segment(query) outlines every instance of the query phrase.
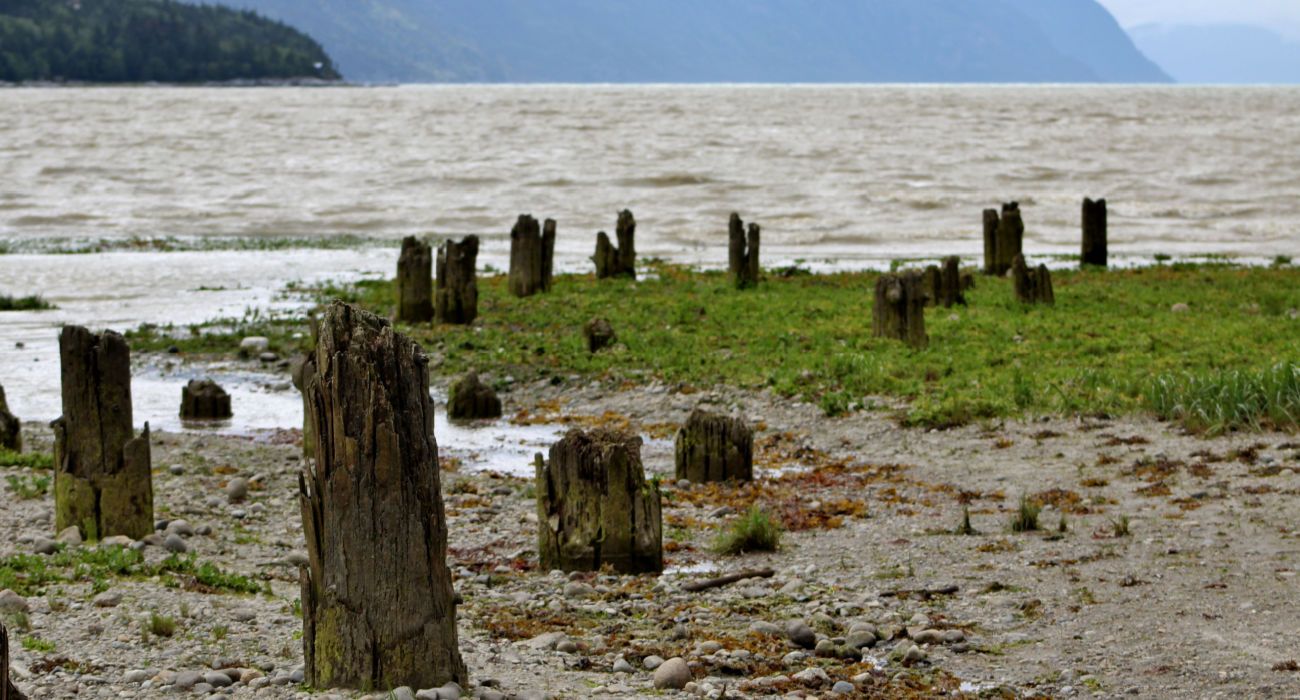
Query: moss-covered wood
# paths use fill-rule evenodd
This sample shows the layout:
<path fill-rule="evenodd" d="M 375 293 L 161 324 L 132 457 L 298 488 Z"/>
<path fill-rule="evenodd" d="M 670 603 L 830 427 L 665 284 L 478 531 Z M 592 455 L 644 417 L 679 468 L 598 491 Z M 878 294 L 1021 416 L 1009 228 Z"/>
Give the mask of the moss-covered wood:
<path fill-rule="evenodd" d="M 413 324 L 430 322 L 433 318 L 433 298 L 432 253 L 430 245 L 414 237 L 407 237 L 403 241 L 397 267 L 397 277 L 396 281 L 398 302 L 396 319 L 400 322 Z"/>
<path fill-rule="evenodd" d="M 984 211 L 984 229 L 985 275 L 1003 276 L 1010 270 L 1015 257 L 1022 253 L 1023 237 L 1025 229 L 1018 202 L 1003 203 L 1000 217 L 997 210 L 990 209 Z"/>
<path fill-rule="evenodd" d="M 609 321 L 603 318 L 593 318 L 583 326 L 583 334 L 589 352 L 594 354 L 614 344 L 617 339 L 616 333 Z"/>
<path fill-rule="evenodd" d="M 572 430 L 550 448 L 550 459 L 545 461 L 538 454 L 536 472 L 540 564 L 543 570 L 597 571 L 606 565 L 623 574 L 657 573 L 663 570 L 661 503 L 657 486 L 646 481 L 640 455 L 641 437 L 605 429 L 590 431 Z"/>
<path fill-rule="evenodd" d="M 508 283 L 509 290 L 515 297 L 525 297 L 547 291 L 551 288 L 554 249 L 556 234 L 556 224 L 554 220 L 546 220 L 544 229 L 530 215 L 520 215 L 511 232 L 511 256 Z"/>
<path fill-rule="evenodd" d="M 2 622 L 0 622 L 0 700 L 27 700 L 14 684 L 10 676 L 10 666 L 9 639 L 7 630 Z"/>
<path fill-rule="evenodd" d="M 454 595 L 446 562 L 447 531 L 441 494 L 427 358 L 416 342 L 396 333 L 386 320 L 337 301 L 328 307 L 319 325 L 314 373 L 305 378 L 309 412 L 315 431 L 316 460 L 306 463 L 300 477 L 300 501 L 309 562 L 301 572 L 306 681 L 310 686 L 368 689 L 401 687 L 431 688 L 453 681 L 465 685 L 467 672 L 458 650 Z"/>
<path fill-rule="evenodd" d="M 478 237 L 471 235 L 458 242 L 446 239 L 440 246 L 437 253 L 435 315 L 438 322 L 446 324 L 470 325 L 477 316 L 478 291 L 476 274 L 477 256 L 480 243 Z"/>
<path fill-rule="evenodd" d="M 1094 201 L 1085 197 L 1082 207 L 1082 239 L 1081 264 L 1094 266 L 1105 267 L 1108 263 L 1108 213 L 1106 199 Z"/>
<path fill-rule="evenodd" d="M 187 420 L 224 420 L 232 417 L 231 397 L 220 385 L 209 379 L 194 379 L 182 388 L 182 397 L 180 409 L 180 418 Z"/>
<path fill-rule="evenodd" d="M 502 401 L 491 387 L 483 383 L 475 372 L 469 372 L 450 387 L 448 402 L 448 414 L 450 418 L 458 420 L 471 420 L 501 418 L 502 414 Z"/>
<path fill-rule="evenodd" d="M 757 286 L 760 279 L 760 244 L 761 230 L 758 224 L 751 223 L 747 231 L 743 221 L 737 213 L 732 213 L 729 223 L 729 272 L 734 285 L 740 289 Z"/>
<path fill-rule="evenodd" d="M 1025 304 L 1035 304 L 1054 305 L 1054 293 L 1050 270 L 1044 264 L 1034 268 L 1027 267 L 1023 255 L 1019 255 L 1014 259 L 1012 269 L 1014 293 L 1018 301 Z"/>
<path fill-rule="evenodd" d="M 753 430 L 743 419 L 710 413 L 697 408 L 690 415 L 687 421 L 677 433 L 675 441 L 676 469 L 675 473 L 678 480 L 685 479 L 695 483 L 735 481 L 745 482 L 753 480 Z"/>
<path fill-rule="evenodd" d="M 151 462 L 148 423 L 138 438 L 134 433 L 132 418 L 130 359 L 128 345 L 121 335 L 110 331 L 97 335 L 79 326 L 66 326 L 59 335 L 63 415 L 52 424 L 54 438 L 56 530 L 76 525 L 87 540 L 122 534 L 138 540 L 154 531 Z"/>
<path fill-rule="evenodd" d="M 931 292 L 925 288 L 925 275 L 916 271 L 906 271 L 901 273 L 889 273 L 881 275 L 877 280 L 873 313 L 873 332 L 875 336 L 900 340 L 913 347 L 924 348 L 929 344 L 924 321 L 924 309 Z"/>
<path fill-rule="evenodd" d="M 0 385 L 0 448 L 16 451 L 22 451 L 21 421 L 10 412 L 3 387 Z"/>
<path fill-rule="evenodd" d="M 596 275 L 598 279 L 618 277 L 636 278 L 635 261 L 636 261 L 635 242 L 636 221 L 631 211 L 625 210 L 619 213 L 616 225 L 617 248 L 613 245 L 605 232 L 598 233 L 595 253 L 593 259 L 596 269 Z"/>

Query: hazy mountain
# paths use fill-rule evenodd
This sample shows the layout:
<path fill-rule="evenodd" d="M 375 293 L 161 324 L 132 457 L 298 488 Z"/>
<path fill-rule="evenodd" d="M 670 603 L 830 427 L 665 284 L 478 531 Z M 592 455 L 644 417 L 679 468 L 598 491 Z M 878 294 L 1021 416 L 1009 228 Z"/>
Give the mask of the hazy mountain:
<path fill-rule="evenodd" d="M 1255 83 L 1259 84 L 1300 83 L 1300 41 L 1292 40 L 1265 28 L 1243 25 L 1144 25 L 1130 30 L 1134 40 L 1143 51 L 1180 82 L 1223 84 Z"/>
<path fill-rule="evenodd" d="M 1092 0 L 224 0 L 224 4 L 251 8 L 305 30 L 324 45 L 349 80 L 372 82 L 906 82 L 1144 82 L 1169 80 L 1159 69 L 1144 59 L 1107 12 Z"/>

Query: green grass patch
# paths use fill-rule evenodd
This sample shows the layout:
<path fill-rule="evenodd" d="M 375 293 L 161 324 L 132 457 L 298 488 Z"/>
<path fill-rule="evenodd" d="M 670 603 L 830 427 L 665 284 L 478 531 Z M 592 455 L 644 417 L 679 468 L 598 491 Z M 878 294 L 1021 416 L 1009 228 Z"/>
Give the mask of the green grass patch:
<path fill-rule="evenodd" d="M 179 585 L 176 577 L 184 577 L 195 587 L 206 591 L 252 594 L 264 592 L 269 588 L 264 583 L 248 577 L 227 572 L 209 562 L 198 562 L 195 556 L 172 555 L 157 564 L 147 564 L 141 552 L 121 547 L 79 547 L 64 549 L 50 556 L 19 554 L 0 559 L 0 589 L 9 588 L 24 596 L 41 595 L 48 586 L 64 583 L 90 582 L 93 594 L 107 590 L 111 579 L 141 580 L 162 576 Z"/>
<path fill-rule="evenodd" d="M 26 453 L 0 448 L 0 467 L 13 467 L 46 470 L 53 469 L 53 455 L 49 453 Z"/>
<path fill-rule="evenodd" d="M 10 475 L 5 478 L 10 492 L 14 494 L 19 500 L 31 500 L 43 497 L 48 493 L 52 480 L 52 476 L 36 475 L 25 475 L 21 476 Z"/>
<path fill-rule="evenodd" d="M 715 552 L 725 555 L 738 555 L 753 552 L 774 552 L 780 547 L 781 531 L 779 523 L 765 510 L 757 506 L 753 506 L 719 535 L 713 546 Z"/>
<path fill-rule="evenodd" d="M 1181 421 L 1190 428 L 1216 434 L 1239 429 L 1277 428 L 1290 431 L 1300 424 L 1300 363 L 1284 362 L 1262 370 L 1187 371 L 1160 375 L 1152 382 L 1147 394 L 1147 403 L 1156 414 L 1162 418 Z M 1300 334 L 1300 324 L 1292 331 Z"/>
<path fill-rule="evenodd" d="M 56 645 L 52 642 L 33 636 L 24 636 L 21 641 L 22 647 L 26 650 L 38 653 L 48 653 L 52 652 L 56 649 Z"/>
<path fill-rule="evenodd" d="M 57 308 L 39 295 L 33 295 L 18 297 L 7 295 L 0 295 L 0 311 L 34 311 L 49 310 Z"/>

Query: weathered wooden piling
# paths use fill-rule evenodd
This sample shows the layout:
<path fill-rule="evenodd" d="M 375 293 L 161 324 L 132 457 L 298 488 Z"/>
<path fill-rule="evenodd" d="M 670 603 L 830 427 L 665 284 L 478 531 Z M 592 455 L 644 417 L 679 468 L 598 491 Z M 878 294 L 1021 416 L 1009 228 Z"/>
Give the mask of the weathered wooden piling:
<path fill-rule="evenodd" d="M 551 448 L 548 462 L 537 456 L 536 475 L 540 563 L 543 570 L 596 571 L 607 565 L 622 574 L 659 573 L 663 568 L 661 504 L 657 486 L 646 481 L 640 455 L 641 437 L 605 429 L 588 431 L 572 430 Z"/>
<path fill-rule="evenodd" d="M 551 286 L 556 228 L 556 221 L 547 219 L 543 229 L 534 218 L 528 215 L 521 215 L 511 232 L 511 259 L 508 283 L 509 291 L 517 297 L 526 297 L 541 292 L 549 291 Z"/>
<path fill-rule="evenodd" d="M 593 318 L 584 325 L 583 333 L 589 352 L 594 354 L 612 345 L 617 339 L 616 333 L 609 321 L 603 318 Z"/>
<path fill-rule="evenodd" d="M 1105 199 L 1094 201 L 1085 197 L 1082 207 L 1082 242 L 1081 265 L 1086 265 L 1106 267 L 1108 263 L 1108 218 L 1107 203 Z"/>
<path fill-rule="evenodd" d="M 313 373 L 306 378 L 308 406 L 315 433 L 316 461 L 306 463 L 300 476 L 300 501 L 309 562 L 301 571 L 306 682 L 316 688 L 435 688 L 452 681 L 465 685 L 467 672 L 458 650 L 454 595 L 446 562 L 447 533 L 434 434 L 434 409 L 429 394 L 428 359 L 417 343 L 395 332 L 389 323 L 355 307 L 337 301 L 327 309 L 319 325 Z"/>
<path fill-rule="evenodd" d="M 54 442 L 56 530 L 77 526 L 85 539 L 95 540 L 116 534 L 140 539 L 153 532 L 153 497 L 148 423 L 138 438 L 133 432 L 129 346 L 121 335 L 110 331 L 95 335 L 83 327 L 65 326 L 59 336 L 63 416 L 52 423 Z"/>
<path fill-rule="evenodd" d="M 635 238 L 636 222 L 631 210 L 625 210 L 619 213 L 616 226 L 617 247 L 613 246 L 607 234 L 603 231 L 598 233 L 595 253 L 593 258 L 596 268 L 597 279 L 605 279 L 615 277 L 623 277 L 636 278 L 635 263 Z"/>
<path fill-rule="evenodd" d="M 307 401 L 306 384 L 307 378 L 315 375 L 315 364 L 314 353 L 306 353 L 291 360 L 291 375 L 294 386 L 301 393 L 303 404 L 303 457 L 308 458 L 314 457 L 315 443 L 311 417 Z"/>
<path fill-rule="evenodd" d="M 465 325 L 471 324 L 477 316 L 478 291 L 476 277 L 477 254 L 479 249 L 479 237 L 470 235 L 458 243 L 452 240 L 446 240 L 440 246 L 437 253 L 435 315 L 439 323 Z"/>
<path fill-rule="evenodd" d="M 1013 262 L 1012 269 L 1014 292 L 1018 301 L 1025 304 L 1037 304 L 1054 305 L 1054 292 L 1050 272 L 1046 265 L 1041 265 L 1036 268 L 1030 268 L 1026 265 L 1023 255 L 1017 255 Z"/>
<path fill-rule="evenodd" d="M 698 483 L 713 482 L 746 482 L 753 480 L 753 430 L 743 419 L 709 413 L 696 407 L 675 436 L 676 478 Z"/>
<path fill-rule="evenodd" d="M 432 254 L 430 245 L 412 236 L 404 239 L 397 267 L 397 294 L 398 298 L 397 321 L 412 324 L 430 322 L 433 318 L 433 297 Z"/>
<path fill-rule="evenodd" d="M 0 385 L 0 448 L 16 451 L 22 451 L 21 421 L 10 412 L 3 387 Z"/>
<path fill-rule="evenodd" d="M 1010 202 L 1002 205 L 1001 217 L 995 209 L 984 210 L 984 229 L 985 275 L 1003 276 L 1009 271 L 1015 256 L 1022 254 L 1023 238 L 1025 229 L 1018 202 Z"/>
<path fill-rule="evenodd" d="M 460 420 L 494 419 L 502 416 L 502 402 L 494 390 L 489 386 L 483 383 L 475 372 L 469 372 L 450 387 L 448 402 L 448 414 L 450 418 Z"/>
<path fill-rule="evenodd" d="M 231 397 L 221 386 L 209 379 L 194 379 L 182 388 L 182 397 L 180 409 L 180 418 L 187 420 L 224 420 L 232 417 Z"/>
<path fill-rule="evenodd" d="M 938 285 L 935 290 L 936 294 L 935 304 L 947 308 L 957 305 L 966 305 L 962 277 L 960 269 L 960 259 L 955 256 L 949 256 L 943 260 L 943 264 L 938 277 Z"/>
<path fill-rule="evenodd" d="M 885 273 L 878 278 L 875 289 L 875 301 L 873 315 L 873 332 L 875 336 L 901 340 L 914 348 L 924 348 L 928 343 L 924 320 L 924 309 L 928 296 L 923 275 L 916 271 L 906 271 L 901 273 Z"/>
<path fill-rule="evenodd" d="M 0 700 L 26 700 L 26 696 L 22 693 L 18 689 L 13 683 L 10 673 L 9 638 L 7 630 L 4 624 L 0 621 Z"/>
<path fill-rule="evenodd" d="M 757 286 L 760 278 L 760 240 L 761 230 L 759 225 L 751 223 L 747 231 L 744 223 L 738 213 L 732 213 L 729 223 L 729 271 L 736 288 L 743 289 Z"/>

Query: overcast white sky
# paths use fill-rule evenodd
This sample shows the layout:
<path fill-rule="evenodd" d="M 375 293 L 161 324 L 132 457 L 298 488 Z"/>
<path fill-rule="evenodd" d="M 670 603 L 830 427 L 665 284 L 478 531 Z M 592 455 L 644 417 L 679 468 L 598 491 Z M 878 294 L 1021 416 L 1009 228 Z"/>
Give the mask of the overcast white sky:
<path fill-rule="evenodd" d="M 1150 22 L 1173 23 L 1238 23 L 1268 26 L 1293 36 L 1300 35 L 1300 0 L 1098 0 L 1115 15 L 1123 26 L 1130 27 Z"/>

